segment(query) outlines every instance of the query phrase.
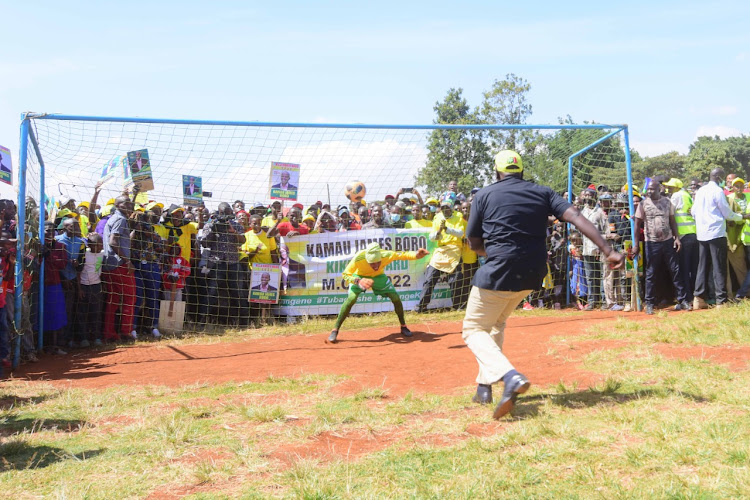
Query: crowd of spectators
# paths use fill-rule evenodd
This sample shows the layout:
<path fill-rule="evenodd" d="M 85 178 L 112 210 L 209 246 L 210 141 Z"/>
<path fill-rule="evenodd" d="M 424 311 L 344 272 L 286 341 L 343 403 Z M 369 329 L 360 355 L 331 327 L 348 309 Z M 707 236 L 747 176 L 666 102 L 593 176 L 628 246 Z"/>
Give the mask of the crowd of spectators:
<path fill-rule="evenodd" d="M 126 193 L 99 206 L 99 186 L 89 201 L 64 200 L 56 209 L 44 213 L 44 241 L 35 240 L 41 209 L 29 198 L 26 208 L 27 237 L 23 269 L 23 310 L 20 328 L 15 327 L 14 277 L 16 232 L 16 205 L 10 200 L 0 200 L 0 268 L 3 287 L 0 296 L 0 358 L 6 370 L 9 366 L 9 333 L 26 332 L 22 337 L 23 360 L 38 361 L 34 339 L 41 305 L 43 309 L 44 349 L 49 354 L 65 354 L 68 349 L 143 338 L 161 338 L 158 323 L 161 299 L 185 302 L 186 320 L 196 331 L 212 324 L 248 328 L 268 320 L 267 309 L 248 301 L 252 263 L 283 263 L 288 257 L 278 240 L 307 234 L 389 228 L 426 228 L 435 246 L 426 269 L 424 284 L 416 312 L 426 311 L 439 280 L 450 286 L 452 308 L 465 309 L 473 275 L 483 261 L 469 248 L 464 234 L 476 188 L 468 195 L 460 194 L 453 180 L 439 197 L 423 199 L 417 189 L 403 189 L 377 203 L 356 202 L 335 206 L 319 201 L 306 207 L 298 202 L 285 209 L 280 201 L 246 203 L 241 200 L 220 203 L 216 210 L 174 204 L 167 206 L 156 200 L 135 204 L 136 195 Z M 657 176 L 647 180 L 643 195 L 634 188 L 634 214 L 630 214 L 627 185 L 616 191 L 604 185 L 591 185 L 576 195 L 574 203 L 616 250 L 641 259 L 641 267 L 611 270 L 592 241 L 550 217 L 548 231 L 548 274 L 541 291 L 533 292 L 522 308 L 546 307 L 560 309 L 566 302 L 566 284 L 574 305 L 583 310 L 632 311 L 637 289 L 649 315 L 658 307 L 673 305 L 678 311 L 724 305 L 729 299 L 750 296 L 750 224 L 750 201 L 744 180 L 715 168 L 706 184 L 694 178 L 684 188 L 682 180 Z M 35 283 L 44 269 L 44 297 L 39 297 Z"/>

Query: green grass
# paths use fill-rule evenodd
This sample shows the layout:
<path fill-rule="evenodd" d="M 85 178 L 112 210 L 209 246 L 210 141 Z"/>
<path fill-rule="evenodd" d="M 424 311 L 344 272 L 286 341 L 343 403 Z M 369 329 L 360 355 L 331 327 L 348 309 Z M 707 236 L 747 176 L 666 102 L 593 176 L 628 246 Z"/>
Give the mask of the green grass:
<path fill-rule="evenodd" d="M 457 396 L 409 393 L 396 398 L 382 387 L 367 387 L 350 394 L 340 389 L 350 377 L 310 374 L 294 378 L 272 377 L 260 382 L 191 385 L 177 388 L 118 386 L 99 391 L 57 387 L 48 383 L 13 380 L 0 385 L 0 490 L 5 498 L 142 498 L 158 492 L 209 498 L 750 498 L 750 371 L 732 372 L 725 366 L 698 359 L 677 360 L 665 358 L 655 349 L 660 334 L 681 345 L 750 345 L 747 334 L 734 335 L 725 318 L 732 318 L 732 326 L 750 312 L 745 305 L 720 311 L 672 316 L 639 322 L 622 318 L 600 331 L 566 339 L 569 344 L 615 339 L 624 341 L 613 348 L 588 350 L 581 358 L 582 369 L 601 374 L 604 381 L 590 388 L 573 383 L 536 387 L 520 398 L 512 416 L 495 423 L 489 408 L 471 404 L 472 386 Z"/>

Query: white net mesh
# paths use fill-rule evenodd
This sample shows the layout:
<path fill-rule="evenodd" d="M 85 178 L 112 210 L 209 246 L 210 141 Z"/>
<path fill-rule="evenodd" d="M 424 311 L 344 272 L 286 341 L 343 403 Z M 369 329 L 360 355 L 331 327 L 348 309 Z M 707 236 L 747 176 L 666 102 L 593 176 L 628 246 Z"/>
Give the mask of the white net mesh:
<path fill-rule="evenodd" d="M 482 263 L 461 240 L 462 258 L 452 272 L 431 273 L 428 258 L 414 260 L 416 249 L 437 247 L 429 238 L 434 215 L 429 199 L 449 190 L 449 182 L 457 179 L 455 213 L 462 213 L 461 201 L 471 199 L 471 189 L 490 181 L 494 143 L 485 127 L 446 131 L 428 127 L 410 128 L 142 122 L 109 120 L 64 120 L 43 118 L 31 119 L 45 166 L 45 191 L 48 198 L 48 236 L 59 240 L 44 251 L 47 288 L 43 299 L 30 295 L 31 324 L 40 301 L 44 304 L 46 344 L 85 344 L 159 332 L 244 327 L 301 316 L 335 315 L 350 306 L 352 313 L 464 307 L 474 270 Z M 571 288 L 569 279 L 581 270 L 576 259 L 584 253 L 576 237 L 568 239 L 566 227 L 550 225 L 550 273 L 543 289 L 529 296 L 530 306 L 554 307 L 566 303 L 566 287 L 572 291 L 572 304 L 607 303 L 611 297 L 595 297 L 593 291 L 615 287 L 614 303 L 625 305 L 631 300 L 627 276 L 605 276 L 606 269 L 591 270 L 584 288 L 579 278 Z M 569 158 L 611 131 L 594 129 L 540 130 L 529 128 L 515 139 L 524 158 L 526 177 L 548 185 L 567 197 Z M 626 180 L 625 154 L 618 134 L 573 159 L 573 198 L 587 185 L 606 185 L 612 196 L 610 216 L 621 215 L 622 226 L 608 219 L 602 232 L 621 231 L 614 244 L 622 247 L 631 229 L 616 197 Z M 424 177 L 434 134 L 471 135 L 474 149 L 481 140 L 489 156 L 473 155 L 470 164 L 437 165 L 435 172 Z M 358 279 L 355 256 L 374 241 L 397 257 L 384 268 L 390 279 L 380 294 L 362 293 L 351 285 Z M 130 252 L 116 251 L 123 257 L 96 267 L 100 254 L 95 233 L 101 234 L 106 247 L 113 232 Z M 39 159 L 31 148 L 27 168 L 27 195 L 41 204 Z M 108 202 L 124 193 L 135 201 L 135 214 L 122 225 Z M 348 183 L 355 180 L 366 186 L 365 204 L 355 204 L 344 196 Z M 133 180 L 149 171 L 153 189 L 133 193 Z M 101 183 L 106 164 L 115 171 Z M 37 230 L 29 214 L 29 233 Z M 31 280 L 39 278 L 30 262 Z M 83 234 L 71 227 L 71 216 Z M 349 304 L 354 289 L 356 302 Z M 574 256 L 569 260 L 569 242 Z"/>

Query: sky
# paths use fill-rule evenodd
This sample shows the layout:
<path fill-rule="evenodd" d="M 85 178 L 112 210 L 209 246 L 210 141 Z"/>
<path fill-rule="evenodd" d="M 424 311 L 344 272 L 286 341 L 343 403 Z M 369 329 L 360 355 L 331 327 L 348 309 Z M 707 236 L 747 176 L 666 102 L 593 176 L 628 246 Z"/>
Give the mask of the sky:
<path fill-rule="evenodd" d="M 575 122 L 628 123 L 632 146 L 647 157 L 675 150 L 685 153 L 698 135 L 749 135 L 750 83 L 750 2 L 637 1 L 625 2 L 348 2 L 159 2 L 23 2 L 2 0 L 3 40 L 0 50 L 4 77 L 0 80 L 0 144 L 11 149 L 17 167 L 20 115 L 25 111 L 84 115 L 290 122 L 402 124 L 430 124 L 434 118 L 433 106 L 452 88 L 462 88 L 469 104 L 476 107 L 493 82 L 511 72 L 529 81 L 533 114 L 528 123 L 549 124 L 569 114 Z M 0 185 L 0 197 L 15 196 L 12 189 Z"/>

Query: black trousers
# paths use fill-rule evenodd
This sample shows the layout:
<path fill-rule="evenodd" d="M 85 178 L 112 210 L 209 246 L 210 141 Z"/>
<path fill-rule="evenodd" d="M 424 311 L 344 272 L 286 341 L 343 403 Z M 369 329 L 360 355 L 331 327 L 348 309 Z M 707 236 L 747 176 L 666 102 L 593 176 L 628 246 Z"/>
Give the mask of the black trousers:
<path fill-rule="evenodd" d="M 471 289 L 473 277 L 479 266 L 478 262 L 468 264 L 463 262 L 459 266 L 460 271 L 456 283 L 456 297 L 454 300 L 453 305 L 454 309 L 465 309 L 467 305 L 469 296 Z"/>
<path fill-rule="evenodd" d="M 419 302 L 416 309 L 418 311 L 424 311 L 431 301 L 433 289 L 439 280 L 443 275 L 448 275 L 448 283 L 450 287 L 453 304 L 456 304 L 456 286 L 458 275 L 458 267 L 451 273 L 445 273 L 436 269 L 430 265 L 428 265 L 425 271 L 424 283 Z"/>
<path fill-rule="evenodd" d="M 726 237 L 722 237 L 707 241 L 699 241 L 699 258 L 694 295 L 708 300 L 708 283 L 710 279 L 708 275 L 708 267 L 711 266 L 712 270 L 712 281 L 715 288 L 716 304 L 724 304 L 727 300 L 727 263 L 728 245 Z"/>
<path fill-rule="evenodd" d="M 680 252 L 678 253 L 680 273 L 686 292 L 686 300 L 691 301 L 694 296 L 695 285 L 699 261 L 699 247 L 696 234 L 687 234 L 680 237 L 682 245 Z"/>
<path fill-rule="evenodd" d="M 587 298 L 589 304 L 598 305 L 601 301 L 602 271 L 602 262 L 598 256 L 583 256 L 586 279 L 588 286 L 588 294 Z"/>
<path fill-rule="evenodd" d="M 645 242 L 645 251 L 647 254 L 647 263 L 645 281 L 646 286 L 645 295 L 645 304 L 654 305 L 655 299 L 655 289 L 656 281 L 659 269 L 665 269 L 668 273 L 674 286 L 676 293 L 677 302 L 680 303 L 686 300 L 686 291 L 680 274 L 677 253 L 674 247 L 674 242 L 671 238 L 661 242 Z"/>

